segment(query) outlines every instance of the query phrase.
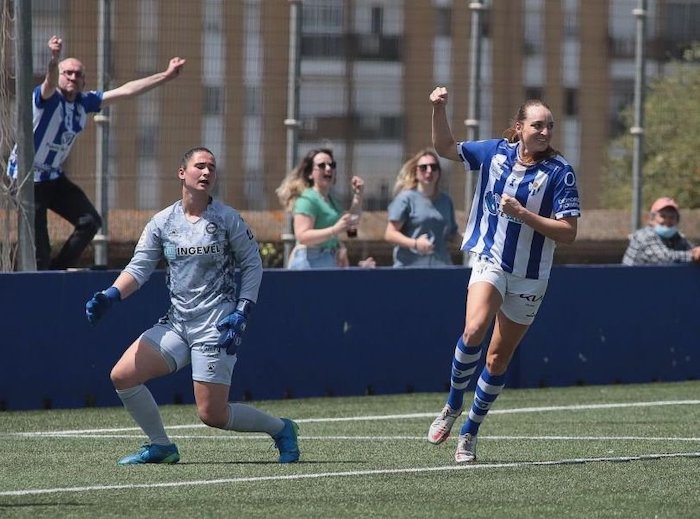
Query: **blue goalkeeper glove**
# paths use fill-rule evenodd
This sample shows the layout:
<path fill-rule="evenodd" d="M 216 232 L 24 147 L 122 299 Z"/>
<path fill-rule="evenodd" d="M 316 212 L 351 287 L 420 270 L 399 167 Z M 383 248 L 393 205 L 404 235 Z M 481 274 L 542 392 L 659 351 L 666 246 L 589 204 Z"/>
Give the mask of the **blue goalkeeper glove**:
<path fill-rule="evenodd" d="M 116 287 L 112 286 L 105 290 L 100 292 L 96 292 L 90 300 L 86 304 L 85 308 L 86 316 L 89 322 L 94 325 L 98 320 L 102 318 L 112 305 L 113 303 L 121 301 L 121 295 L 119 291 Z"/>
<path fill-rule="evenodd" d="M 226 349 L 227 354 L 232 355 L 236 354 L 238 348 L 242 342 L 242 337 L 247 327 L 247 319 L 255 303 L 246 299 L 240 299 L 237 303 L 234 312 L 221 319 L 216 325 L 217 330 L 221 332 L 217 344 L 219 348 Z"/>

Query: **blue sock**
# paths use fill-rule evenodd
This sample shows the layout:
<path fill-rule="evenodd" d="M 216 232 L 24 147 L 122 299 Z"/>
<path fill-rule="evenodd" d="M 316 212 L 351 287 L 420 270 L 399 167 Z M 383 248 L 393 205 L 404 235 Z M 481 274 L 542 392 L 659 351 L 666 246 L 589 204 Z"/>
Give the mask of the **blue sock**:
<path fill-rule="evenodd" d="M 457 341 L 451 372 L 450 387 L 447 403 L 452 410 L 462 409 L 464 393 L 480 359 L 482 346 L 480 344 L 475 346 L 469 346 L 464 344 L 462 336 Z"/>
<path fill-rule="evenodd" d="M 506 374 L 498 375 L 491 375 L 485 366 L 478 381 L 474 395 L 474 399 L 467 419 L 461 429 L 460 434 L 462 435 L 469 434 L 476 435 L 480 426 L 493 403 L 501 392 L 505 384 L 505 380 Z"/>

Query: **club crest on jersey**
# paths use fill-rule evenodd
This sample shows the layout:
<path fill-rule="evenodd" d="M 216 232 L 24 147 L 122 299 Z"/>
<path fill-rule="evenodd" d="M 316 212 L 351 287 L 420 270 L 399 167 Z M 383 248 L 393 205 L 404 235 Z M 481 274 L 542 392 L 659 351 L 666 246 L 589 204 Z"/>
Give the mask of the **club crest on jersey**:
<path fill-rule="evenodd" d="M 547 179 L 547 175 L 543 170 L 538 170 L 533 181 L 529 183 L 528 188 L 530 197 L 537 194 L 545 183 L 546 177 Z"/>
<path fill-rule="evenodd" d="M 206 225 L 205 230 L 208 234 L 212 235 L 216 233 L 218 229 L 218 225 L 214 222 L 210 222 Z"/>

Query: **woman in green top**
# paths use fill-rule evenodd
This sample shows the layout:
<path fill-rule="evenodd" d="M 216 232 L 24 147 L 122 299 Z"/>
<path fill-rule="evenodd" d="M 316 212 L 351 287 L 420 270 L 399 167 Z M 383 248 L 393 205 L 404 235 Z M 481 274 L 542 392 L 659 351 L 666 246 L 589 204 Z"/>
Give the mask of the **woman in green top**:
<path fill-rule="evenodd" d="M 348 266 L 347 251 L 337 236 L 348 230 L 356 229 L 360 216 L 364 182 L 359 176 L 352 176 L 351 183 L 353 195 L 349 211 L 344 211 L 338 201 L 330 193 L 332 187 L 335 182 L 336 164 L 331 150 L 323 148 L 309 151 L 296 167 L 289 173 L 277 190 L 278 197 L 285 208 L 293 213 L 293 226 L 297 244 L 290 256 L 288 268 L 297 270 L 313 268 L 335 268 Z M 364 262 L 371 260 L 371 264 L 362 266 L 374 266 L 374 261 L 370 258 Z"/>

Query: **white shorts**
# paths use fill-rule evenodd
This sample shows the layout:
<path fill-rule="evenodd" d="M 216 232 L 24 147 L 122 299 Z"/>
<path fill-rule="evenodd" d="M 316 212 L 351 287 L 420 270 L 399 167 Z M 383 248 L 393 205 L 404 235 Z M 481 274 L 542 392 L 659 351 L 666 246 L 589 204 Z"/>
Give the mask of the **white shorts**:
<path fill-rule="evenodd" d="M 548 284 L 548 279 L 533 279 L 523 278 L 504 271 L 489 258 L 481 257 L 476 257 L 473 262 L 472 271 L 469 282 L 469 286 L 477 282 L 488 282 L 500 292 L 503 302 L 500 309 L 507 318 L 519 324 L 528 325 L 532 324 L 546 292 Z"/>
<path fill-rule="evenodd" d="M 177 371 L 192 363 L 192 379 L 196 381 L 230 385 L 235 364 L 237 360 L 237 355 L 228 355 L 225 349 L 217 348 L 217 343 L 220 333 L 216 328 L 216 324 L 219 320 L 233 311 L 236 306 L 232 303 L 226 303 L 218 306 L 216 310 L 187 321 L 174 319 L 171 313 L 160 319 L 158 323 L 142 334 L 141 338 L 147 340 L 155 349 L 159 351 L 171 368 L 171 372 Z"/>

